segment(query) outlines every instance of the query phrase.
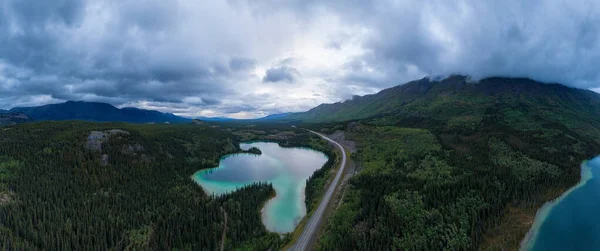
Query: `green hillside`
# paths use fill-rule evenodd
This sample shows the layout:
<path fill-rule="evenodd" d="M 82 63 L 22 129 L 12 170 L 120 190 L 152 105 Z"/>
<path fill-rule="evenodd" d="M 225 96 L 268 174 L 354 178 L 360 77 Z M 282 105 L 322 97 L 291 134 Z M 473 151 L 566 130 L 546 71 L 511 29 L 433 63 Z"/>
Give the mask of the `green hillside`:
<path fill-rule="evenodd" d="M 343 130 L 346 140 L 355 141 L 358 151 L 351 155 L 360 170 L 348 181 L 342 203 L 329 220 L 316 248 L 322 250 L 516 250 L 530 227 L 537 210 L 543 203 L 556 197 L 579 181 L 580 162 L 600 153 L 600 95 L 590 91 L 571 88 L 556 84 L 546 84 L 527 79 L 501 78 L 489 78 L 474 82 L 463 76 L 453 76 L 440 81 L 420 80 L 341 103 L 321 105 L 307 112 L 291 115 L 297 124 L 327 133 Z"/>
<path fill-rule="evenodd" d="M 341 103 L 323 104 L 303 113 L 292 114 L 287 119 L 308 122 L 330 122 L 372 118 L 375 123 L 389 125 L 405 125 L 421 127 L 468 128 L 479 128 L 491 116 L 497 118 L 497 123 L 525 130 L 534 130 L 546 127 L 564 126 L 581 134 L 598 138 L 600 133 L 600 95 L 592 91 L 572 88 L 557 84 L 548 84 L 520 78 L 487 78 L 474 82 L 463 76 L 452 76 L 440 81 L 432 81 L 426 78 L 384 90 L 376 94 L 359 97 Z"/>

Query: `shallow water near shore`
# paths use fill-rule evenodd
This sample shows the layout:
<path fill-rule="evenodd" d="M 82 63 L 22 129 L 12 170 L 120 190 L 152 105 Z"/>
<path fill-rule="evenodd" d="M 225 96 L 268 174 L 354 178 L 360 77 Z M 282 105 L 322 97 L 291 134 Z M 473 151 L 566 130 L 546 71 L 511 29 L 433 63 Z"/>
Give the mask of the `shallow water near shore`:
<path fill-rule="evenodd" d="M 267 202 L 262 210 L 262 219 L 265 226 L 269 231 L 281 233 L 292 232 L 298 223 L 306 213 L 304 201 L 304 193 L 307 178 L 326 163 L 328 158 L 325 154 L 308 148 L 282 148 L 277 143 L 265 142 L 240 143 L 240 147 L 245 150 L 255 146 L 263 153 L 259 155 L 247 153 L 225 155 L 221 160 L 218 167 L 198 171 L 192 177 L 208 194 L 221 195 L 235 190 L 246 185 L 261 181 L 265 181 L 271 183 L 276 192 L 276 196 Z"/>
<path fill-rule="evenodd" d="M 555 200 L 547 203 L 539 210 L 532 228 L 523 242 L 521 248 L 523 250 L 600 250 L 600 178 L 600 156 L 585 162 L 581 165 L 581 181 L 575 186 Z"/>

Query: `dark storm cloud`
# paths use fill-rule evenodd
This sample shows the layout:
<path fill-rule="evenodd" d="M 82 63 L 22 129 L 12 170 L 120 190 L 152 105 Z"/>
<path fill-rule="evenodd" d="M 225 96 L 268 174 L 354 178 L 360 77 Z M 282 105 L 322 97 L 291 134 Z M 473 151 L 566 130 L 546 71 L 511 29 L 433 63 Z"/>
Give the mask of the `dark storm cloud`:
<path fill-rule="evenodd" d="M 0 55 L 15 64 L 21 66 L 26 66 L 38 70 L 50 67 L 57 59 L 53 57 L 56 52 L 55 46 L 60 42 L 63 28 L 78 25 L 81 20 L 84 6 L 83 1 L 75 0 L 41 1 L 33 0 L 5 0 L 3 3 L 3 9 L 0 18 Z"/>
<path fill-rule="evenodd" d="M 268 69 L 263 79 L 263 82 L 285 82 L 292 83 L 296 81 L 296 79 L 300 74 L 296 68 L 284 66 L 278 66 L 280 67 L 276 67 Z"/>
<path fill-rule="evenodd" d="M 7 11 L 13 14 L 13 18 L 22 25 L 33 27 L 44 25 L 47 21 L 60 22 L 68 25 L 72 25 L 80 20 L 82 10 L 84 6 L 84 2 L 79 0 L 64 0 L 48 1 L 26 0 L 5 0 L 4 5 Z"/>
<path fill-rule="evenodd" d="M 214 105 L 219 104 L 222 102 L 218 99 L 209 97 L 203 97 L 201 98 L 203 103 L 207 105 Z"/>
<path fill-rule="evenodd" d="M 243 104 L 245 105 L 232 106 L 224 108 L 223 112 L 224 111 L 225 113 L 229 113 L 246 112 L 253 111 L 257 109 L 256 107 L 248 104 Z"/>
<path fill-rule="evenodd" d="M 34 0 L 6 0 L 0 10 L 0 92 L 0 97 L 5 97 L 0 106 L 6 108 L 13 106 L 6 97 L 43 95 L 49 97 L 43 100 L 99 100 L 110 101 L 114 104 L 143 100 L 179 103 L 187 96 L 204 94 L 221 95 L 229 93 L 228 88 L 224 83 L 228 81 L 229 65 L 211 59 L 199 60 L 197 55 L 161 41 L 162 37 L 176 32 L 177 4 L 166 4 L 160 1 L 148 1 L 141 5 L 138 1 L 115 2 L 117 9 L 99 9 L 92 13 L 86 8 L 102 2 L 92 2 L 77 0 L 38 1 Z M 103 11 L 111 15 L 107 22 L 94 26 L 95 20 L 85 24 L 87 15 Z M 239 69 L 252 67 L 252 59 L 231 59 L 232 67 Z M 214 99 L 206 98 L 205 105 L 218 104 Z M 94 29 L 85 31 L 86 25 Z"/>
<path fill-rule="evenodd" d="M 256 64 L 256 60 L 252 59 L 244 58 L 231 58 L 229 62 L 229 68 L 233 71 L 239 71 L 250 70 L 254 68 Z"/>

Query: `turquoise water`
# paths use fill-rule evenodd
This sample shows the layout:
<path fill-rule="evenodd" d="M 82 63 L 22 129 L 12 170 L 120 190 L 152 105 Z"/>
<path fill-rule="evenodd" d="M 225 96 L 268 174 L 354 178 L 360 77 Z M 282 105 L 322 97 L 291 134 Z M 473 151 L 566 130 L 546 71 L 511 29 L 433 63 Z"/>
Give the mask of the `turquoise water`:
<path fill-rule="evenodd" d="M 269 231 L 281 233 L 292 232 L 300 220 L 305 216 L 306 212 L 304 201 L 304 192 L 306 184 L 306 179 L 327 162 L 327 156 L 320 152 L 306 148 L 282 148 L 276 143 L 258 142 L 240 144 L 241 148 L 245 150 L 256 146 L 263 153 L 259 155 L 247 153 L 226 155 L 221 159 L 218 167 L 199 171 L 193 175 L 193 179 L 209 194 L 220 195 L 233 191 L 241 187 L 255 182 L 264 181 L 271 183 L 276 192 L 276 196 L 267 202 L 262 211 L 262 219 L 265 226 Z"/>
<path fill-rule="evenodd" d="M 533 226 L 523 246 L 523 250 L 600 250 L 600 178 L 600 156 L 593 159 L 582 164 L 582 175 L 581 182 L 576 186 L 565 193 L 555 201 L 547 203 L 538 213 Z"/>

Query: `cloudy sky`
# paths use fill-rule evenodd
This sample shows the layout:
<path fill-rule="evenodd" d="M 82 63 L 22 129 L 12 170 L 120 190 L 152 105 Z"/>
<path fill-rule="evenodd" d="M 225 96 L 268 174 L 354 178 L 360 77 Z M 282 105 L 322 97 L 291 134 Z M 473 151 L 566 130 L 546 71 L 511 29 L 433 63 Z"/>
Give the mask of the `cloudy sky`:
<path fill-rule="evenodd" d="M 528 77 L 547 82 L 557 82 L 580 88 L 594 89 L 600 87 L 600 7 L 597 1 L 543 0 L 469 1 L 439 0 L 423 1 L 361 0 L 318 1 L 312 0 L 101 0 L 0 0 L 0 109 L 77 100 L 108 102 L 119 107 L 128 106 L 161 110 L 187 116 L 227 116 L 241 118 L 255 117 L 275 113 L 306 110 L 321 103 L 345 100 L 354 95 L 368 94 L 418 78 L 459 73 L 479 78 L 489 76 L 509 76 Z"/>

